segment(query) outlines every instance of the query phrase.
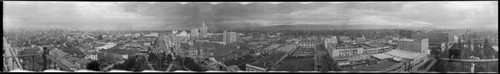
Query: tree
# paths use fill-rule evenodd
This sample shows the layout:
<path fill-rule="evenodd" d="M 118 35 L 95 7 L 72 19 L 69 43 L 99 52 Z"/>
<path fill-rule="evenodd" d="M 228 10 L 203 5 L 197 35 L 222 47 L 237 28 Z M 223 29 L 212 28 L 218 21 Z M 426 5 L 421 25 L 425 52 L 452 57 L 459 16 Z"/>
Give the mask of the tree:
<path fill-rule="evenodd" d="M 167 54 L 166 60 L 168 61 L 166 62 L 170 62 L 174 59 L 173 58 L 171 54 Z"/>
<path fill-rule="evenodd" d="M 93 61 L 91 62 L 86 65 L 87 70 L 88 69 L 89 70 L 100 71 L 99 66 L 101 64 L 96 61 Z"/>

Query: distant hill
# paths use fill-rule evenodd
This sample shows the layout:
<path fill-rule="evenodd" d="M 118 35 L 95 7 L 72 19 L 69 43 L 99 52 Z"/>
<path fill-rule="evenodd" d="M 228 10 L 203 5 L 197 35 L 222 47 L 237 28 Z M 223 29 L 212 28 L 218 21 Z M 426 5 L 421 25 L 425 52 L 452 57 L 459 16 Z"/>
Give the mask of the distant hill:
<path fill-rule="evenodd" d="M 281 25 L 271 26 L 255 27 L 251 27 L 237 28 L 233 30 L 267 30 L 271 31 L 276 30 L 363 30 L 368 29 L 372 30 L 377 29 L 426 29 L 431 29 L 433 28 L 425 27 L 404 27 L 388 25 L 383 26 L 377 25 L 315 25 L 304 24 L 300 25 Z"/>

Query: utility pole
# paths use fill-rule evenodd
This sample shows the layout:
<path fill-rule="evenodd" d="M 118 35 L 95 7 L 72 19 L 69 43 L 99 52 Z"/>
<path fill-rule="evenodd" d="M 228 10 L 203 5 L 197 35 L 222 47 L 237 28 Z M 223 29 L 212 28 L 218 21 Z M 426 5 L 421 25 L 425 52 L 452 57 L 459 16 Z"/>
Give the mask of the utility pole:
<path fill-rule="evenodd" d="M 43 66 L 42 70 L 46 70 L 47 69 L 47 65 L 45 64 L 47 64 L 47 60 L 46 56 L 47 52 L 47 47 L 43 47 L 42 57 L 43 59 Z"/>

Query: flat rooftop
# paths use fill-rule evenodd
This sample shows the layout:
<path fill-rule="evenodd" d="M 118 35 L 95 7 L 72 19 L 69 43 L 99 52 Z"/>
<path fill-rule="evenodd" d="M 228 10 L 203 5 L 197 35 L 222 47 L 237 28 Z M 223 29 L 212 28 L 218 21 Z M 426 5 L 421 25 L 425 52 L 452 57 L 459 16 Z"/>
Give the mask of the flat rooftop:
<path fill-rule="evenodd" d="M 267 68 L 273 65 L 274 64 L 279 62 L 280 58 L 281 58 L 287 54 L 285 53 L 273 53 L 269 55 L 268 55 L 265 57 L 259 60 L 255 61 L 251 63 L 249 63 L 249 64 L 260 67 L 265 68 Z"/>
<path fill-rule="evenodd" d="M 351 71 L 378 71 L 383 69 L 388 68 L 399 63 L 399 62 L 394 61 L 390 59 L 384 59 L 377 61 L 380 63 L 370 65 L 366 64 L 359 65 L 347 67 L 341 68 L 342 70 Z"/>
<path fill-rule="evenodd" d="M 314 71 L 314 59 L 312 58 L 286 58 L 274 69 L 277 71 Z"/>

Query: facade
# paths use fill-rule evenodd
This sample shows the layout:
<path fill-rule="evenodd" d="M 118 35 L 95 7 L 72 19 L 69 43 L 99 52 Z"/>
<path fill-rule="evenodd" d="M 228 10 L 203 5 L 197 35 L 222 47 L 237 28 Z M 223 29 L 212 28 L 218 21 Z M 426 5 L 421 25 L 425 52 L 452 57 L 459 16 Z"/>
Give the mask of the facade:
<path fill-rule="evenodd" d="M 335 46 L 338 42 L 338 40 L 336 36 L 334 36 L 330 38 L 325 38 L 324 43 L 325 48 L 328 48 L 330 46 Z"/>
<path fill-rule="evenodd" d="M 414 40 L 410 39 L 399 39 L 401 40 L 397 40 L 396 42 L 399 49 L 407 51 L 422 53 L 429 53 L 430 55 L 429 43 L 428 39 L 412 39 Z"/>
<path fill-rule="evenodd" d="M 184 37 L 189 37 L 190 35 L 185 31 L 183 31 L 178 34 L 177 35 L 177 36 Z"/>
<path fill-rule="evenodd" d="M 308 41 L 303 41 L 298 44 L 300 47 L 307 48 L 316 48 L 316 47 L 319 43 Z"/>
<path fill-rule="evenodd" d="M 399 59 L 401 60 L 396 60 L 401 62 L 391 67 L 382 70 L 387 71 L 394 71 L 411 72 L 415 72 L 420 71 L 421 67 L 422 67 L 426 64 L 425 63 L 429 61 L 428 54 L 426 54 L 414 52 L 402 50 L 394 50 L 384 53 L 385 54 L 390 55 L 390 57 Z"/>
<path fill-rule="evenodd" d="M 223 36 L 223 42 L 230 43 L 238 41 L 237 40 L 237 38 L 238 36 L 236 32 L 228 32 L 224 31 Z"/>
<path fill-rule="evenodd" d="M 97 54 L 89 54 L 91 55 L 87 55 L 86 54 L 85 59 L 94 60 L 98 60 L 98 58 Z"/>
<path fill-rule="evenodd" d="M 345 44 L 342 46 L 330 47 L 326 48 L 329 54 L 332 58 L 342 59 L 343 58 L 349 58 L 354 56 L 365 55 L 375 54 L 384 52 L 384 50 L 389 49 L 391 48 L 389 46 L 381 47 L 372 46 L 368 46 L 365 44 Z"/>
<path fill-rule="evenodd" d="M 384 49 L 388 49 L 391 47 L 387 46 L 386 47 L 382 47 L 372 48 L 366 48 L 363 50 L 363 54 L 371 54 L 382 53 Z"/>
<path fill-rule="evenodd" d="M 358 55 L 363 53 L 363 48 L 359 48 L 351 47 L 353 48 L 349 47 L 351 48 L 342 48 L 332 49 L 328 49 L 329 52 L 331 57 L 336 58 L 342 57 L 346 57 Z"/>
<path fill-rule="evenodd" d="M 303 40 L 302 40 L 298 43 L 299 47 L 306 48 L 315 48 L 320 44 L 324 42 L 317 38 L 312 37 L 314 38 L 307 38 Z"/>
<path fill-rule="evenodd" d="M 198 29 L 196 27 L 195 29 L 191 29 L 191 33 L 190 33 L 192 37 L 198 37 L 200 34 Z"/>

